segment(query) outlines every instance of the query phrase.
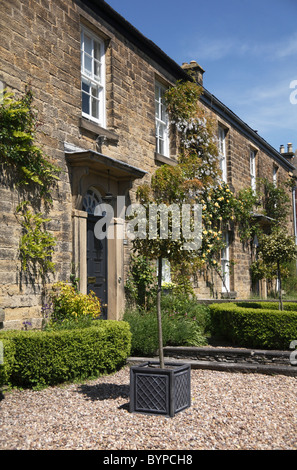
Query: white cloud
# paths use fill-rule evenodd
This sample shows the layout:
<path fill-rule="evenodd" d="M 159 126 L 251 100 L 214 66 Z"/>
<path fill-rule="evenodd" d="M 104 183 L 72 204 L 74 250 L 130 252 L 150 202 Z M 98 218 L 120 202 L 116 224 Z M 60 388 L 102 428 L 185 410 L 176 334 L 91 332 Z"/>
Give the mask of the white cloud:
<path fill-rule="evenodd" d="M 297 33 L 292 35 L 292 37 L 282 41 L 282 43 L 277 46 L 276 51 L 276 55 L 280 58 L 285 58 L 289 57 L 294 56 L 296 61 L 297 49 Z"/>
<path fill-rule="evenodd" d="M 247 42 L 234 37 L 226 37 L 209 39 L 205 37 L 200 37 L 196 40 L 190 41 L 195 46 L 188 49 L 188 54 L 192 57 L 197 57 L 200 61 L 203 60 L 215 61 L 229 57 L 233 57 L 260 58 L 264 60 L 286 59 L 293 56 L 296 60 L 297 50 L 297 33 L 295 33 L 291 36 L 284 36 L 281 40 L 277 39 L 273 42 L 269 41 L 265 42 L 257 42 L 254 38 Z"/>
<path fill-rule="evenodd" d="M 278 149 L 280 144 L 286 145 L 287 142 L 292 141 L 297 145 L 297 137 L 296 133 L 297 125 L 297 105 L 293 105 L 290 101 L 290 94 L 292 90 L 289 82 L 285 78 L 276 83 L 272 81 L 267 83 L 262 83 L 253 87 L 241 87 L 241 89 L 231 89 L 225 82 L 221 88 L 220 99 L 245 122 L 253 129 L 257 130 L 260 136 L 264 137 L 271 145 Z"/>

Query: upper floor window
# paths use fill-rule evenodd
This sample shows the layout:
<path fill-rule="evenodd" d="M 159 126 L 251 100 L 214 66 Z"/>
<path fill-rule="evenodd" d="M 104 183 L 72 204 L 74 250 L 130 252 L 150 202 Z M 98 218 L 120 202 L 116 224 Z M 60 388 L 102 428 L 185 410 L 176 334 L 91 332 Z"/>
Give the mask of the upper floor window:
<path fill-rule="evenodd" d="M 274 165 L 273 166 L 273 183 L 275 187 L 277 187 L 278 179 L 278 167 Z"/>
<path fill-rule="evenodd" d="M 219 126 L 219 151 L 220 167 L 222 174 L 222 180 L 227 183 L 227 166 L 226 145 L 226 131 L 223 127 Z"/>
<path fill-rule="evenodd" d="M 103 40 L 96 36 L 85 28 L 83 28 L 81 32 L 81 81 L 82 103 L 82 116 L 96 122 L 102 126 L 105 126 L 105 49 Z"/>
<path fill-rule="evenodd" d="M 156 130 L 156 152 L 169 158 L 169 122 L 164 97 L 166 90 L 164 86 L 159 83 L 156 83 L 155 88 L 155 108 Z"/>
<path fill-rule="evenodd" d="M 251 186 L 253 192 L 256 192 L 256 152 L 253 150 L 251 150 L 250 153 L 250 168 Z"/>

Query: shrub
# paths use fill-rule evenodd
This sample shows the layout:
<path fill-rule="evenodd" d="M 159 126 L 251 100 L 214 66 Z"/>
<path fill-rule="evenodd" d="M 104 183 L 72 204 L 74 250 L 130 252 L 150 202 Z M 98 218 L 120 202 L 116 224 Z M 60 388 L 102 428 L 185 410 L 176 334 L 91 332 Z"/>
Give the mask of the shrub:
<path fill-rule="evenodd" d="M 9 340 L 14 343 L 15 351 L 15 358 L 10 379 L 12 385 L 26 387 L 39 387 L 53 385 L 77 379 L 84 379 L 115 371 L 118 367 L 122 366 L 130 353 L 131 343 L 131 335 L 128 324 L 124 322 L 99 320 L 94 322 L 92 327 L 81 329 L 54 331 L 13 331 L 1 332 L 0 340 Z"/>
<path fill-rule="evenodd" d="M 0 386 L 9 385 L 14 363 L 15 355 L 15 346 L 13 341 L 6 339 L 0 337 L 1 340 L 0 345 L 1 349 L 0 374 Z"/>
<path fill-rule="evenodd" d="M 271 302 L 259 301 L 257 302 L 236 302 L 235 305 L 239 306 L 237 307 L 242 307 L 258 309 L 277 310 L 279 309 L 279 303 L 277 302 Z M 297 312 L 297 303 L 295 302 L 285 302 L 283 305 L 284 310 L 287 311 L 293 311 Z"/>
<path fill-rule="evenodd" d="M 77 291 L 77 290 L 73 285 L 62 282 L 54 284 L 50 297 L 51 297 L 53 313 L 51 313 L 49 325 L 66 323 L 68 329 L 70 322 L 79 322 L 82 324 L 85 320 L 86 326 L 90 326 L 92 320 L 100 317 L 101 311 L 101 306 L 100 301 L 96 295 L 92 292 L 88 294 L 83 294 Z"/>
<path fill-rule="evenodd" d="M 208 319 L 209 315 L 207 307 L 198 304 L 197 301 L 191 300 L 184 296 L 170 296 L 165 295 L 162 299 L 162 320 L 163 346 L 167 346 L 171 345 L 178 346 L 197 346 L 206 345 L 205 330 L 209 323 Z M 155 354 L 158 349 L 158 334 L 157 313 L 155 308 L 148 311 L 133 309 L 135 310 L 126 310 L 123 319 L 129 323 L 132 335 L 132 341 L 131 354 L 136 355 L 149 356 Z"/>
<path fill-rule="evenodd" d="M 254 303 L 239 303 L 213 304 L 209 306 L 211 318 L 211 335 L 223 338 L 238 346 L 269 349 L 275 349 L 288 350 L 290 342 L 297 339 L 297 311 L 289 311 L 294 305 L 285 304 L 287 311 L 278 311 L 278 304 L 264 302 Z"/>
<path fill-rule="evenodd" d="M 197 322 L 202 329 L 203 333 L 209 329 L 210 321 L 210 317 L 209 310 L 207 306 L 202 304 L 199 304 L 195 298 L 190 297 L 186 294 L 180 294 L 178 295 L 164 295 L 162 298 L 162 310 L 172 316 L 177 317 L 182 317 L 186 319 L 190 319 Z"/>

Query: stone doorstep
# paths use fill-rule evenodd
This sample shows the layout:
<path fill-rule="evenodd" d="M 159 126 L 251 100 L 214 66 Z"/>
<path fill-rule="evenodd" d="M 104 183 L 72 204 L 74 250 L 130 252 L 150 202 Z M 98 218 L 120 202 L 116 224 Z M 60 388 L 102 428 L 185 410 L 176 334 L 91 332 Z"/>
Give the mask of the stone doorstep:
<path fill-rule="evenodd" d="M 191 369 L 204 369 L 231 372 L 254 373 L 273 375 L 278 375 L 297 376 L 297 367 L 290 364 L 289 359 L 290 351 L 253 350 L 237 348 L 213 348 L 177 347 L 164 347 L 164 358 L 166 363 L 174 362 L 187 363 L 191 364 Z M 157 356 L 149 358 L 147 357 L 132 357 L 128 358 L 128 364 L 134 364 L 158 360 Z M 269 358 L 269 363 L 264 363 L 260 359 L 264 357 Z M 209 360 L 209 355 L 216 356 L 216 359 Z M 248 357 L 253 357 L 253 362 L 247 362 Z M 199 357 L 204 352 L 204 360 Z"/>

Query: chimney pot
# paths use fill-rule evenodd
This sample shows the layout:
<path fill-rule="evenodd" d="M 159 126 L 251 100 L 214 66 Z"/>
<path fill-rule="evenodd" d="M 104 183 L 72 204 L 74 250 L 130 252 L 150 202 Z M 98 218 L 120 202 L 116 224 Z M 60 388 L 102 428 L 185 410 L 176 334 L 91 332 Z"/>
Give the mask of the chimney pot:
<path fill-rule="evenodd" d="M 280 153 L 284 153 L 284 145 L 281 145 L 280 148 Z"/>
<path fill-rule="evenodd" d="M 288 153 L 292 153 L 293 152 L 292 143 L 288 143 L 287 147 L 288 151 L 287 149 Z"/>

